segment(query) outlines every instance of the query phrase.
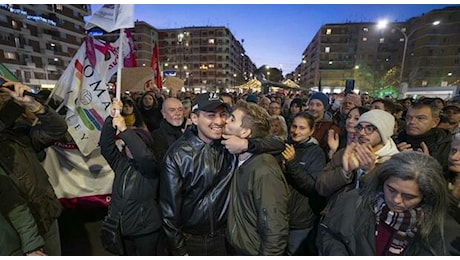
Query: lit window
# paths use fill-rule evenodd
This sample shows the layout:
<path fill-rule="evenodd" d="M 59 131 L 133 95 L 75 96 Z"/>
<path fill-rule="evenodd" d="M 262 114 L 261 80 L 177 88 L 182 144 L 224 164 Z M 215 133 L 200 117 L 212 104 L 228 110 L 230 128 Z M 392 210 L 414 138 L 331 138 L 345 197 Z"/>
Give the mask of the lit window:
<path fill-rule="evenodd" d="M 325 47 L 325 52 L 328 53 L 330 52 L 330 47 Z"/>
<path fill-rule="evenodd" d="M 404 42 L 404 38 L 400 38 L 400 42 Z"/>
<path fill-rule="evenodd" d="M 56 4 L 56 8 L 57 10 L 61 10 L 62 12 L 63 8 L 62 4 Z"/>
<path fill-rule="evenodd" d="M 363 41 L 365 41 L 363 42 L 367 41 L 367 37 L 363 37 L 362 40 Z"/>
<path fill-rule="evenodd" d="M 326 29 L 326 34 L 329 35 L 332 33 L 332 29 Z"/>
<path fill-rule="evenodd" d="M 422 86 L 427 86 L 428 85 L 428 81 L 424 80 L 422 82 Z"/>
<path fill-rule="evenodd" d="M 214 64 L 210 64 L 209 63 L 208 68 L 214 68 Z"/>
<path fill-rule="evenodd" d="M 380 38 L 379 41 L 380 43 L 384 43 L 384 38 Z"/>
<path fill-rule="evenodd" d="M 16 58 L 16 57 L 15 53 L 11 52 L 4 52 L 4 55 L 5 59 L 15 60 Z"/>
<path fill-rule="evenodd" d="M 369 30 L 367 27 L 363 27 L 363 31 L 366 32 L 370 31 Z"/>
<path fill-rule="evenodd" d="M 215 39 L 208 39 L 208 43 L 211 44 L 215 44 Z"/>
<path fill-rule="evenodd" d="M 18 28 L 18 24 L 17 21 L 13 20 L 11 22 L 13 28 L 16 29 Z"/>

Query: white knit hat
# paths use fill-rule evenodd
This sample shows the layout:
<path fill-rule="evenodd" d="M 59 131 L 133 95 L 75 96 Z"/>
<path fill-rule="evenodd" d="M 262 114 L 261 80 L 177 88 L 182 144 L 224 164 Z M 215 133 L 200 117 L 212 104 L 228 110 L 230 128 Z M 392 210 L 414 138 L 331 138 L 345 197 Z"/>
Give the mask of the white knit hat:
<path fill-rule="evenodd" d="M 362 122 L 366 122 L 373 125 L 377 128 L 383 143 L 386 144 L 387 140 L 393 135 L 395 120 L 394 116 L 387 112 L 383 110 L 379 109 L 374 109 L 369 111 L 362 114 L 359 118 L 357 124 Z"/>

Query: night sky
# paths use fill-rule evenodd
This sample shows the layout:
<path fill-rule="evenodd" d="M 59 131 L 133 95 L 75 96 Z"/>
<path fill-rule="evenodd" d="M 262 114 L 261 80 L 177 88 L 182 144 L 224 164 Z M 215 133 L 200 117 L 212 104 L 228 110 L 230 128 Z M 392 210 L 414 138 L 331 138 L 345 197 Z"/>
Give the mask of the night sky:
<path fill-rule="evenodd" d="M 413 17 L 426 13 L 434 9 L 441 9 L 455 4 L 436 5 L 432 4 L 374 4 L 370 5 L 352 4 L 326 4 L 322 5 L 306 4 L 277 4 L 273 5 L 263 4 L 216 4 L 212 5 L 202 4 L 148 4 L 135 4 L 135 19 L 146 22 L 158 29 L 163 29 L 193 26 L 224 26 L 230 29 L 234 36 L 241 42 L 244 38 L 243 46 L 247 54 L 258 67 L 266 65 L 283 69 L 283 74 L 291 73 L 301 61 L 301 55 L 319 29 L 323 24 L 334 23 L 359 22 L 376 22 L 383 19 L 393 22 L 401 22 Z M 97 11 L 102 5 L 92 5 L 92 12 Z"/>

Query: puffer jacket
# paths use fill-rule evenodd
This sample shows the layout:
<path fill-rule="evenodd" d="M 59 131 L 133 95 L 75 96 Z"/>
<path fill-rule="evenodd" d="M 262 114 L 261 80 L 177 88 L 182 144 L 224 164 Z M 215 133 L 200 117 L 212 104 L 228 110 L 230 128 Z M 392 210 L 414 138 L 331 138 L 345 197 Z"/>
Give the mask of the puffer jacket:
<path fill-rule="evenodd" d="M 236 156 L 228 152 L 219 140 L 209 143 L 203 142 L 197 135 L 197 125 L 190 125 L 185 132 L 168 150 L 164 158 L 164 167 L 160 179 L 160 203 L 162 211 L 163 225 L 168 240 L 169 248 L 173 255 L 184 255 L 187 251 L 185 243 L 185 233 L 197 235 L 213 234 L 220 231 L 226 227 L 230 182 L 237 165 Z M 271 152 L 271 151 L 281 153 L 284 149 L 284 142 L 280 139 L 271 139 L 267 141 L 249 141 L 248 152 L 252 153 Z"/>
<path fill-rule="evenodd" d="M 124 236 L 131 236 L 147 234 L 158 230 L 161 226 L 161 218 L 158 199 L 159 173 L 157 170 L 156 159 L 143 141 L 137 135 L 132 129 L 128 129 L 120 134 L 121 139 L 125 142 L 132 154 L 134 159 L 129 158 L 119 151 L 115 143 L 116 130 L 112 126 L 113 117 L 109 116 L 105 121 L 101 134 L 99 143 L 101 148 L 101 153 L 115 173 L 115 176 L 112 188 L 112 196 L 107 215 L 120 217 L 122 234 Z"/>
<path fill-rule="evenodd" d="M 67 125 L 65 121 L 58 113 L 44 105 L 46 111 L 42 114 L 36 114 L 40 121 L 37 125 L 33 126 L 25 125 L 17 126 L 13 129 L 6 129 L 0 133 L 0 141 L 1 145 L 0 154 L 0 164 L 19 189 L 23 197 L 27 202 L 39 229 L 39 233 L 43 235 L 48 232 L 51 225 L 61 214 L 62 207 L 54 192 L 53 188 L 48 180 L 48 176 L 46 172 L 39 161 L 37 153 L 50 146 L 55 142 L 64 137 L 67 131 Z"/>

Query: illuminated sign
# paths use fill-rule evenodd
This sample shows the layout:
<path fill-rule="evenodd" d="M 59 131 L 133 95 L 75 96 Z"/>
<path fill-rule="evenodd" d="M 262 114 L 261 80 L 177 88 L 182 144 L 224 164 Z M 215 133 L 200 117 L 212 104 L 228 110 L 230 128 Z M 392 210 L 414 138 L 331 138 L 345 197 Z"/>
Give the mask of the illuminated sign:
<path fill-rule="evenodd" d="M 26 16 L 27 19 L 37 22 L 41 22 L 46 23 L 53 26 L 56 26 L 57 24 L 56 22 L 50 19 L 45 18 L 41 16 L 35 15 L 29 15 L 26 11 L 18 9 L 10 8 L 9 5 L 5 4 L 0 4 L 0 8 L 6 9 L 12 13 Z"/>

